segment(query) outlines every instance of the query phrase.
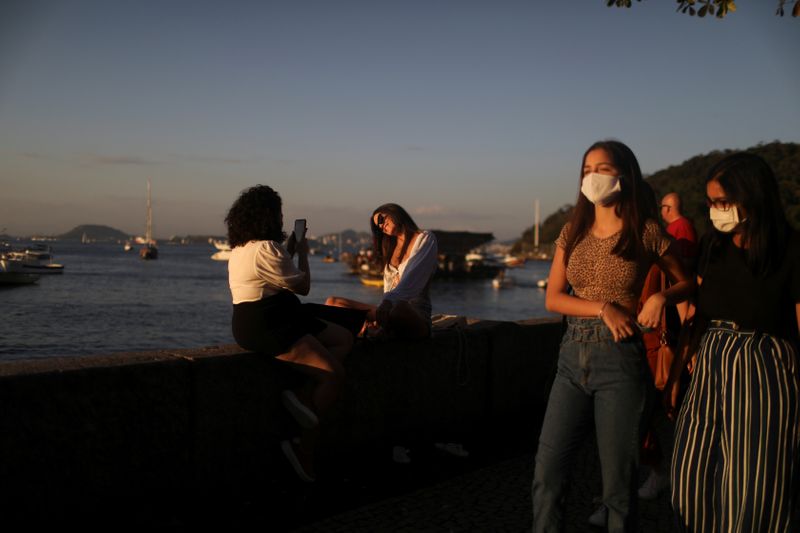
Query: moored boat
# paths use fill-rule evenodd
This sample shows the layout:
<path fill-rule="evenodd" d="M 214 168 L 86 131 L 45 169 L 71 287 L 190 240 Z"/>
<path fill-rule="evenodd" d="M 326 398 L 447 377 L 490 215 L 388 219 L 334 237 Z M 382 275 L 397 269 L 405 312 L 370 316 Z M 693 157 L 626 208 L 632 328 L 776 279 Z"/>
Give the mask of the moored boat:
<path fill-rule="evenodd" d="M 23 267 L 18 262 L 9 260 L 4 257 L 0 257 L 0 285 L 5 286 L 31 284 L 36 282 L 40 276 L 36 274 L 22 270 Z"/>
<path fill-rule="evenodd" d="M 492 285 L 494 289 L 499 289 L 512 287 L 515 282 L 514 278 L 510 276 L 507 276 L 504 269 L 502 269 L 495 278 L 492 279 Z"/>
<path fill-rule="evenodd" d="M 374 274 L 366 273 L 361 273 L 360 276 L 360 280 L 363 285 L 382 288 L 384 286 L 384 282 L 383 277 Z"/>
<path fill-rule="evenodd" d="M 41 274 L 62 274 L 65 266 L 53 262 L 52 249 L 48 246 L 39 244 L 22 250 L 13 250 L 5 252 L 4 256 L 6 260 L 19 266 L 21 272 L 27 272 Z"/>
<path fill-rule="evenodd" d="M 155 241 L 152 236 L 152 219 L 151 196 L 151 183 L 148 178 L 147 187 L 147 209 L 146 232 L 144 245 L 139 252 L 141 259 L 148 260 L 154 260 L 158 258 L 158 249 Z"/>
<path fill-rule="evenodd" d="M 217 250 L 224 251 L 230 251 L 231 249 L 228 240 L 209 239 L 211 243 Z"/>
<path fill-rule="evenodd" d="M 211 255 L 211 259 L 217 261 L 228 261 L 230 257 L 231 253 L 231 250 L 220 250 Z"/>

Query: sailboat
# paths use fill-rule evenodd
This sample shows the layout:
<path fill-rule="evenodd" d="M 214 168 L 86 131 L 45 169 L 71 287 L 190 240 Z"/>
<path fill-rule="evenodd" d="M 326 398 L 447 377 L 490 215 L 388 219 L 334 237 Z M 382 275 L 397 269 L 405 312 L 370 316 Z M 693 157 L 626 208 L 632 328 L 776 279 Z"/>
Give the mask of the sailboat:
<path fill-rule="evenodd" d="M 146 232 L 144 245 L 140 250 L 140 258 L 147 260 L 153 260 L 158 258 L 158 251 L 155 240 L 152 237 L 152 219 L 151 196 L 151 182 L 148 178 L 147 187 L 147 209 Z"/>

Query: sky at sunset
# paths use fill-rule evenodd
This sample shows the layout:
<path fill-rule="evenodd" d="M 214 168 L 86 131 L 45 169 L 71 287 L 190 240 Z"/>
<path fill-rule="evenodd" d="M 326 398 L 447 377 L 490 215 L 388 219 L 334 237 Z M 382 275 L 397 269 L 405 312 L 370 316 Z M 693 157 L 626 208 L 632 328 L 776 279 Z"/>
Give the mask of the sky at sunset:
<path fill-rule="evenodd" d="M 736 12 L 721 20 L 678 14 L 672 1 L 644 0 L 627 9 L 607 8 L 605 0 L 503 1 L 438 0 L 368 1 L 69 1 L 5 0 L 0 7 L 0 229 L 14 235 L 63 233 L 79 224 L 105 224 L 133 234 L 144 232 L 146 181 L 152 179 L 155 235 L 224 234 L 224 214 L 242 189 L 260 182 L 274 187 L 283 196 L 286 225 L 295 217 L 308 218 L 309 234 L 368 228 L 369 213 L 381 203 L 398 202 L 425 228 L 492 232 L 500 239 L 514 238 L 533 223 L 535 198 L 540 200 L 543 217 L 576 198 L 581 154 L 595 139 L 616 138 L 631 146 L 647 174 L 715 149 L 742 148 L 769 141 L 800 142 L 800 19 L 775 17 L 775 0 L 740 0 Z"/>

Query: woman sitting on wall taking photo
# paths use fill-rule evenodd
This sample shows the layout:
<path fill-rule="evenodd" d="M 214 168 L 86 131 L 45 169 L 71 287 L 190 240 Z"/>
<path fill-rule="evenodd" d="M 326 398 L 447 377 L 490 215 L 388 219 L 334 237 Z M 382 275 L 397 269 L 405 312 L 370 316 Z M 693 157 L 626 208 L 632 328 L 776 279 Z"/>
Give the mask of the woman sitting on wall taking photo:
<path fill-rule="evenodd" d="M 226 216 L 229 240 L 232 249 L 229 261 L 229 281 L 233 302 L 232 330 L 235 340 L 243 348 L 271 356 L 310 377 L 309 385 L 301 389 L 282 391 L 283 404 L 305 430 L 300 439 L 282 441 L 281 448 L 299 477 L 305 481 L 314 481 L 313 453 L 317 437 L 319 417 L 323 417 L 341 392 L 345 376 L 342 360 L 352 348 L 353 336 L 340 326 L 316 318 L 310 308 L 301 304 L 296 294 L 307 295 L 310 289 L 309 249 L 305 235 L 291 235 L 285 249 L 281 244 L 286 237 L 283 231 L 282 201 L 278 193 L 268 186 L 259 185 L 243 191 Z M 299 266 L 294 265 L 292 258 L 297 253 Z"/>

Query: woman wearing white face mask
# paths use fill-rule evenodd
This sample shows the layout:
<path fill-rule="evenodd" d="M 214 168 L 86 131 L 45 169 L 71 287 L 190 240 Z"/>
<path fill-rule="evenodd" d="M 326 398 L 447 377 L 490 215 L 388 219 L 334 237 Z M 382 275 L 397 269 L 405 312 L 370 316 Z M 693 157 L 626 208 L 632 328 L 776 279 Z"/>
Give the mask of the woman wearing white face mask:
<path fill-rule="evenodd" d="M 776 179 L 768 164 L 755 154 L 739 153 L 726 157 L 709 171 L 706 187 L 710 218 L 716 230 L 702 239 L 699 263 L 697 317 L 707 328 L 701 342 L 692 379 L 677 421 L 672 469 L 672 502 L 683 528 L 694 532 L 731 531 L 796 531 L 797 524 L 791 524 L 793 484 L 798 475 L 798 447 L 800 443 L 800 403 L 797 346 L 800 317 L 800 236 L 789 228 L 784 215 Z M 676 369 L 685 362 L 675 360 Z"/>
<path fill-rule="evenodd" d="M 644 184 L 636 157 L 627 146 L 617 141 L 602 141 L 591 146 L 583 156 L 580 194 L 570 222 L 560 231 L 548 281 L 546 306 L 549 311 L 567 315 L 568 327 L 561 344 L 557 372 L 552 388 L 539 440 L 533 482 L 533 531 L 559 531 L 563 529 L 563 496 L 570 466 L 594 416 L 603 481 L 603 500 L 608 531 L 637 531 L 637 471 L 640 435 L 639 422 L 644 410 L 649 374 L 638 323 L 646 327 L 658 326 L 664 306 L 686 299 L 694 289 L 694 282 L 687 277 L 676 254 L 671 249 L 670 241 L 656 221 L 656 202 L 651 190 Z M 655 261 L 674 281 L 671 287 L 650 297 L 636 318 L 637 303 L 648 271 Z M 575 294 L 567 292 L 570 284 Z"/>

